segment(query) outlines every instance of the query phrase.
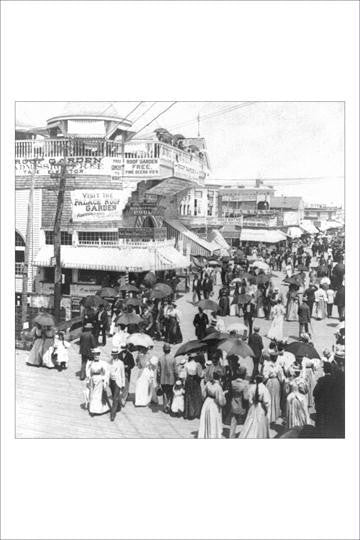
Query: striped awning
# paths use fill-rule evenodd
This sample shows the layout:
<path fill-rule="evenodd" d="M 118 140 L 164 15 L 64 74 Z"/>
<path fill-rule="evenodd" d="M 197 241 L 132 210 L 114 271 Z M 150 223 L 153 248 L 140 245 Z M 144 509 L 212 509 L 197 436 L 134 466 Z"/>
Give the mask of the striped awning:
<path fill-rule="evenodd" d="M 182 268 L 186 268 L 190 265 L 190 260 L 175 249 L 174 247 L 168 246 L 152 248 L 148 247 L 140 248 L 129 248 L 86 246 L 74 247 L 76 246 L 62 246 L 61 251 L 61 264 L 63 268 L 74 269 L 81 269 L 126 272 L 135 272 L 152 271 Z M 42 247 L 37 255 L 33 264 L 40 267 L 52 267 L 53 246 L 47 245 Z"/>

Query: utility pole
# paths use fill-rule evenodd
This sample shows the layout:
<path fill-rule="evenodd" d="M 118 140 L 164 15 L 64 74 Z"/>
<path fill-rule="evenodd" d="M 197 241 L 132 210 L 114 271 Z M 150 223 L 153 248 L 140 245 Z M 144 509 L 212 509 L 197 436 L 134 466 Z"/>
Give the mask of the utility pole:
<path fill-rule="evenodd" d="M 29 270 L 30 256 L 32 241 L 32 230 L 33 208 L 33 198 L 36 167 L 39 158 L 32 158 L 28 160 L 33 162 L 33 165 L 31 177 L 31 182 L 28 202 L 27 217 L 26 238 L 25 243 L 24 262 L 22 276 L 22 329 L 24 326 L 27 321 L 27 308 L 28 286 Z"/>
<path fill-rule="evenodd" d="M 198 127 L 198 131 L 197 136 L 200 137 L 200 113 L 198 113 L 197 118 Z"/>
<path fill-rule="evenodd" d="M 61 297 L 62 279 L 61 256 L 61 222 L 63 210 L 66 185 L 67 178 L 74 178 L 74 175 L 67 175 L 67 141 L 64 147 L 64 154 L 63 158 L 60 162 L 60 174 L 52 174 L 51 179 L 59 179 L 59 188 L 57 200 L 57 206 L 54 223 L 54 257 L 55 261 L 54 284 L 54 317 L 57 324 L 60 320 L 60 309 Z"/>

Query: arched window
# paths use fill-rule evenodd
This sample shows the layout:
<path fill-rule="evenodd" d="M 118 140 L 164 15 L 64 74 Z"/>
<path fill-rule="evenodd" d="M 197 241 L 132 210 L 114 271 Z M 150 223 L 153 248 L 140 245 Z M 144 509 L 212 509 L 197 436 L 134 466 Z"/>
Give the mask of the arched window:
<path fill-rule="evenodd" d="M 153 218 L 151 216 L 147 216 L 144 220 L 142 226 L 142 227 L 147 228 L 153 228 L 155 227 L 155 223 Z"/>
<path fill-rule="evenodd" d="M 16 231 L 15 232 L 15 274 L 18 275 L 22 275 L 23 271 L 23 264 L 25 260 L 25 242 L 22 236 Z"/>

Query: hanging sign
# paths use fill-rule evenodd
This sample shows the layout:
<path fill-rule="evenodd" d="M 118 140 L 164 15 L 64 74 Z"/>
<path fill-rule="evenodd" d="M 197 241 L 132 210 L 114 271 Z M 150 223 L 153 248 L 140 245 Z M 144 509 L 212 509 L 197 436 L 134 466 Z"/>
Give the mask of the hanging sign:
<path fill-rule="evenodd" d="M 155 177 L 160 175 L 160 160 L 157 158 L 120 158 L 111 158 L 111 176 L 120 176 L 140 178 L 143 177 Z"/>
<path fill-rule="evenodd" d="M 129 197 L 129 194 L 127 190 L 75 190 L 70 192 L 71 197 L 72 215 L 73 222 L 109 221 L 122 219 L 122 214 Z"/>

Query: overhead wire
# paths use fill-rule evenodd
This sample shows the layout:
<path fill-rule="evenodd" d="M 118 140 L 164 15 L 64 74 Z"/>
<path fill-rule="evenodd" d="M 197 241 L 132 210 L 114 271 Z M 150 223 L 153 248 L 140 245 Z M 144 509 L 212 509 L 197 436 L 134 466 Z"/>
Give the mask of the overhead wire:
<path fill-rule="evenodd" d="M 147 127 L 161 116 L 164 114 L 177 103 L 179 102 L 175 101 L 174 101 L 164 110 L 161 112 L 154 118 L 139 130 L 131 137 L 133 138 L 137 135 L 144 129 Z"/>

